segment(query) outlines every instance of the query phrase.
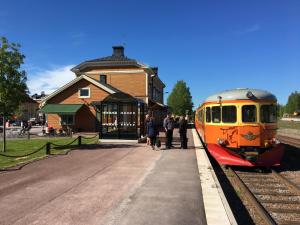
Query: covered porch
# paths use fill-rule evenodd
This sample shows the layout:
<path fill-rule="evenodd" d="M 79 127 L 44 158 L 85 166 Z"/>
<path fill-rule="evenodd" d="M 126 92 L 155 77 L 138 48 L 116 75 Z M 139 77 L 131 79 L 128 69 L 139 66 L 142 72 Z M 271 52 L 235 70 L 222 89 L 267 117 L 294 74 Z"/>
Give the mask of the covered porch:
<path fill-rule="evenodd" d="M 57 131 L 70 133 L 71 132 L 94 131 L 96 130 L 91 126 L 90 127 L 90 122 L 95 120 L 95 117 L 91 111 L 90 111 L 88 106 L 84 104 L 45 104 L 38 112 L 46 115 L 47 126 L 56 130 Z"/>
<path fill-rule="evenodd" d="M 144 132 L 145 105 L 143 101 L 125 93 L 120 92 L 109 95 L 102 101 L 96 102 L 92 102 L 92 104 L 96 110 L 96 116 L 98 123 L 97 131 L 99 131 L 99 135 L 101 139 L 118 139 L 135 140 L 139 138 Z"/>

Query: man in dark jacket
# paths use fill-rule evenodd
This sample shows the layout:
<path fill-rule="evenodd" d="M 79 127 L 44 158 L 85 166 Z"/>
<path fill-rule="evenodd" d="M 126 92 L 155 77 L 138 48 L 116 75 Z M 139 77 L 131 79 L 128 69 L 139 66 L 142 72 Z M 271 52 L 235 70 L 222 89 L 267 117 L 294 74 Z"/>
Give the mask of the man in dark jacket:
<path fill-rule="evenodd" d="M 166 148 L 169 149 L 172 147 L 173 134 L 174 124 L 174 120 L 172 116 L 171 117 L 171 113 L 168 113 L 166 118 L 164 120 L 163 126 L 166 132 Z"/>
<path fill-rule="evenodd" d="M 156 125 L 155 119 L 152 115 L 147 123 L 147 138 L 151 139 L 150 140 L 150 144 L 153 150 L 155 149 L 156 139 L 156 138 L 158 134 L 157 123 Z"/>
<path fill-rule="evenodd" d="M 187 149 L 187 120 L 183 117 L 185 116 L 181 116 L 179 122 L 179 129 L 180 137 L 181 145 L 181 149 Z"/>

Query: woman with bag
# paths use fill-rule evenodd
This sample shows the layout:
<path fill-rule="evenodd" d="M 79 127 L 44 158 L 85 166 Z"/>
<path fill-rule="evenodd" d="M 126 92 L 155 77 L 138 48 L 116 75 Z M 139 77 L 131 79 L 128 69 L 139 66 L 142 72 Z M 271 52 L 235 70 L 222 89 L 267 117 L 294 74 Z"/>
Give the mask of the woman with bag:
<path fill-rule="evenodd" d="M 154 116 L 151 116 L 147 124 L 147 136 L 150 140 L 150 144 L 153 150 L 155 150 L 156 138 L 158 134 L 158 131 L 157 124 L 156 124 Z"/>

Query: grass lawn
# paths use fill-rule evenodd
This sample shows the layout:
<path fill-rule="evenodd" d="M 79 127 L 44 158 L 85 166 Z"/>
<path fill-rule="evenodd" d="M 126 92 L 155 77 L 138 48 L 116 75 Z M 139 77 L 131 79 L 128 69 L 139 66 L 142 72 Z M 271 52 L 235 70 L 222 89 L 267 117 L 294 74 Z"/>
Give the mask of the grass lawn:
<path fill-rule="evenodd" d="M 7 140 L 7 149 L 5 153 L 2 152 L 3 142 L 1 140 L 0 147 L 0 153 L 8 155 L 24 155 L 35 151 L 43 146 L 48 142 L 60 145 L 66 145 L 76 139 L 74 138 L 50 138 L 46 139 L 42 139 L 20 140 Z M 46 149 L 44 146 L 42 150 L 29 156 L 15 158 L 5 157 L 0 155 L 0 169 L 1 169 L 17 165 L 18 164 L 31 161 L 38 158 L 42 158 L 46 156 Z M 73 144 L 69 146 L 64 148 L 60 147 L 51 146 L 51 154 L 59 154 L 71 149 L 72 148 L 76 148 L 78 141 L 76 140 Z M 82 144 L 89 144 L 94 143 L 99 139 L 96 137 L 92 139 L 82 139 Z"/>
<path fill-rule="evenodd" d="M 292 129 L 296 129 L 300 130 L 300 122 L 290 121 L 286 121 L 278 120 L 278 128 L 281 129 L 287 128 Z"/>

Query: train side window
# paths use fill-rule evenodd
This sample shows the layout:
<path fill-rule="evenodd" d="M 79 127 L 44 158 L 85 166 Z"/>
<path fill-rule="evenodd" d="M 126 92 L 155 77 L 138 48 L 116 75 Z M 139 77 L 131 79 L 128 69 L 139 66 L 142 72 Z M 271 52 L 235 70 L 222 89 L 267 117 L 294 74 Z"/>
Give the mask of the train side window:
<path fill-rule="evenodd" d="M 212 122 L 215 123 L 220 123 L 221 119 L 221 110 L 220 106 L 216 106 L 212 107 Z"/>
<path fill-rule="evenodd" d="M 211 112 L 210 107 L 206 107 L 206 121 L 207 123 L 211 122 Z"/>
<path fill-rule="evenodd" d="M 242 122 L 256 122 L 257 118 L 256 107 L 255 105 L 245 105 L 243 106 L 242 107 Z"/>
<path fill-rule="evenodd" d="M 202 122 L 202 111 L 201 109 L 198 113 L 198 121 Z"/>
<path fill-rule="evenodd" d="M 222 122 L 227 123 L 235 123 L 237 119 L 237 111 L 235 106 L 223 106 L 222 109 Z"/>
<path fill-rule="evenodd" d="M 260 109 L 260 119 L 262 123 L 275 123 L 276 121 L 277 114 L 277 110 L 275 105 L 262 105 Z"/>

